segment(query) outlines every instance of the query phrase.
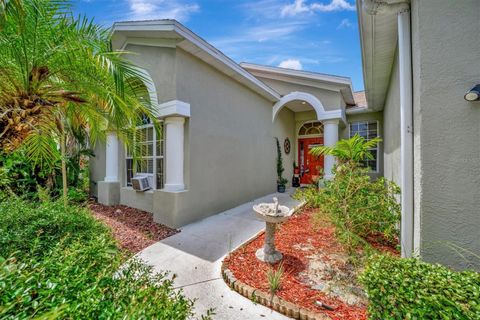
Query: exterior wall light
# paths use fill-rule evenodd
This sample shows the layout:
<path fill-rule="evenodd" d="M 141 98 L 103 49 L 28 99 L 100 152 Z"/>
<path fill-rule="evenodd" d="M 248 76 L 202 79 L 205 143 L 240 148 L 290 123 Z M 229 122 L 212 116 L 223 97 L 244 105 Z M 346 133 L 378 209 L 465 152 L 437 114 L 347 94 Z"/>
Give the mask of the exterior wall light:
<path fill-rule="evenodd" d="M 480 84 L 477 84 L 465 93 L 464 98 L 467 101 L 480 101 Z"/>

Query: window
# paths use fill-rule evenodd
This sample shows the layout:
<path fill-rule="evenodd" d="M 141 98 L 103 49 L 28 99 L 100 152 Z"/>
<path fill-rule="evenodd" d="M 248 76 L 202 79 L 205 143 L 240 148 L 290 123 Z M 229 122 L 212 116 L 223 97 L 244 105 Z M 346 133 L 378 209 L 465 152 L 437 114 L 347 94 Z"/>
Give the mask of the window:
<path fill-rule="evenodd" d="M 368 141 L 379 136 L 378 133 L 378 121 L 361 121 L 357 122 L 353 122 L 349 124 L 350 138 L 357 134 L 363 137 Z M 370 149 L 372 154 L 373 158 L 372 160 L 366 160 L 361 162 L 362 166 L 370 168 L 372 171 L 377 172 L 378 170 L 378 145 L 374 148 Z"/>
<path fill-rule="evenodd" d="M 139 126 L 135 138 L 135 143 L 139 154 L 134 165 L 134 161 L 131 150 L 127 148 L 126 155 L 126 174 L 127 186 L 131 186 L 131 178 L 137 175 L 144 175 L 149 177 L 150 183 L 154 189 L 162 189 L 164 186 L 164 144 L 163 123 L 161 123 L 161 135 L 158 134 L 151 123 L 150 119 L 143 119 L 143 125 Z"/>
<path fill-rule="evenodd" d="M 299 131 L 299 136 L 312 135 L 319 135 L 323 136 L 323 124 L 320 122 L 316 121 L 314 122 L 310 122 L 303 124 Z"/>

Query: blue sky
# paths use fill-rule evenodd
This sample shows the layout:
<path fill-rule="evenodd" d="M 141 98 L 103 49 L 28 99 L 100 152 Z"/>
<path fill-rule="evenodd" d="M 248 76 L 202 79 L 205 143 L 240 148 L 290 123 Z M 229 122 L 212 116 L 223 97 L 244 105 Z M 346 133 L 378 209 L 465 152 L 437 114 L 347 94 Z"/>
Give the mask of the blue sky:
<path fill-rule="evenodd" d="M 355 91 L 363 90 L 363 83 L 358 28 L 354 0 L 180 0 L 76 0 L 75 5 L 75 12 L 94 18 L 97 22 L 109 27 L 115 21 L 171 18 L 176 19 L 219 49 L 228 56 L 238 62 L 248 62 L 306 70 L 351 77 Z"/>

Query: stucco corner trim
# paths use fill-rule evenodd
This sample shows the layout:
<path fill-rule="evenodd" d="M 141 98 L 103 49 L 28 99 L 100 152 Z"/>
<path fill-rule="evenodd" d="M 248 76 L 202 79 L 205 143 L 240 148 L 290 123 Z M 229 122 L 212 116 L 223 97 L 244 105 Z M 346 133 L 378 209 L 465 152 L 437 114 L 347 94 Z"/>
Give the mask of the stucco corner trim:
<path fill-rule="evenodd" d="M 167 102 L 159 104 L 156 113 L 157 118 L 162 118 L 175 116 L 186 117 L 190 117 L 190 104 L 182 101 L 176 100 L 172 100 Z"/>

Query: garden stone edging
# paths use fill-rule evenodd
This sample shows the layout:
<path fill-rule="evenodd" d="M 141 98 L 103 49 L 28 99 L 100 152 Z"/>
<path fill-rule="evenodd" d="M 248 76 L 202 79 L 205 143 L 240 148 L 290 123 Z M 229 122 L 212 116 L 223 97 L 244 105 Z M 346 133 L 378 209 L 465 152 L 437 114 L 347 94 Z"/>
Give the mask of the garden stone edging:
<path fill-rule="evenodd" d="M 236 279 L 232 272 L 227 268 L 222 265 L 222 277 L 230 288 L 248 299 L 265 306 L 294 319 L 307 320 L 327 320 L 331 318 L 326 315 L 314 312 L 310 310 L 300 307 L 277 296 L 273 296 L 258 289 L 252 287 Z"/>
<path fill-rule="evenodd" d="M 291 318 L 303 320 L 327 320 L 331 319 L 327 315 L 318 313 L 298 306 L 277 296 L 273 296 L 258 289 L 252 287 L 236 279 L 232 271 L 225 267 L 224 263 L 222 261 L 221 271 L 222 277 L 228 286 L 235 291 L 250 300 L 270 308 Z M 265 231 L 262 231 L 238 247 L 233 251 L 236 251 L 250 243 L 261 235 Z M 295 208 L 294 214 L 305 205 L 304 201 Z"/>

